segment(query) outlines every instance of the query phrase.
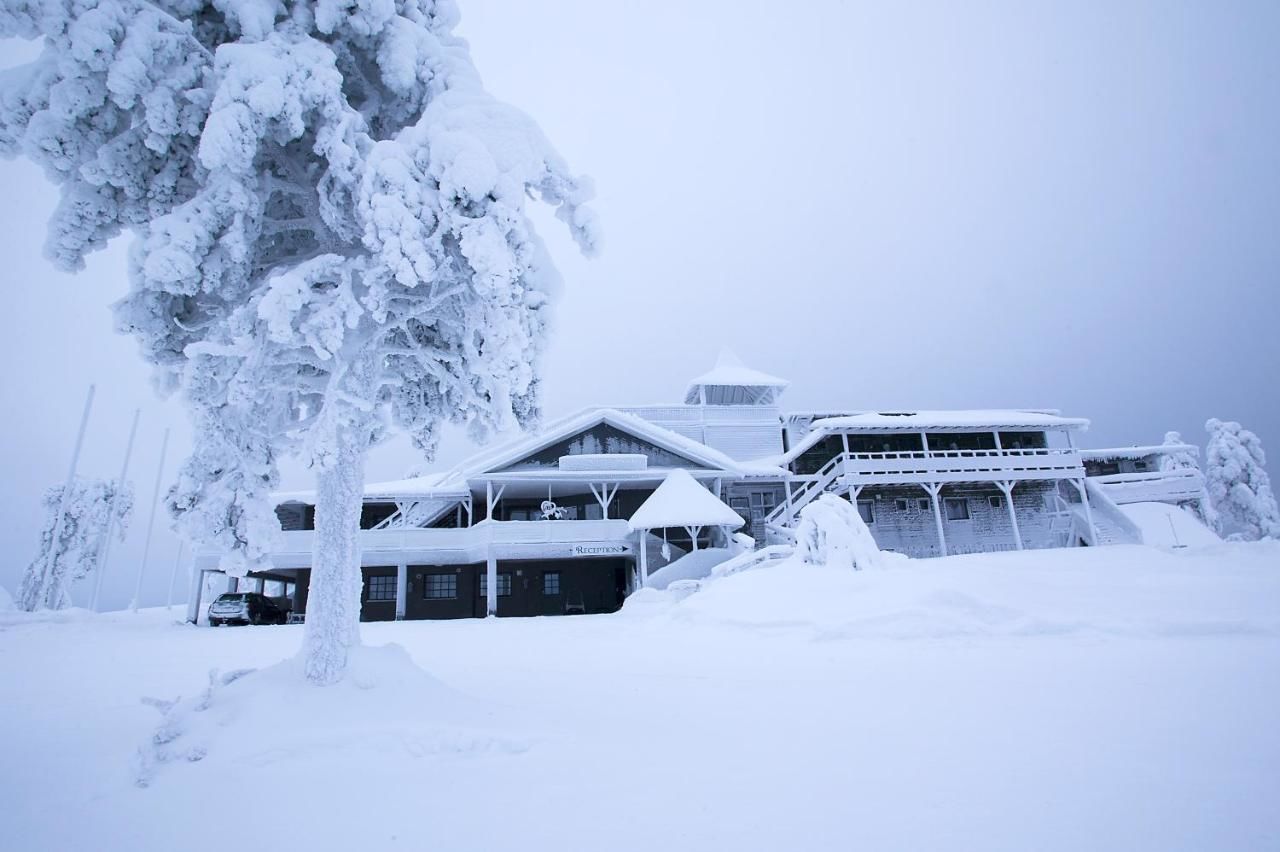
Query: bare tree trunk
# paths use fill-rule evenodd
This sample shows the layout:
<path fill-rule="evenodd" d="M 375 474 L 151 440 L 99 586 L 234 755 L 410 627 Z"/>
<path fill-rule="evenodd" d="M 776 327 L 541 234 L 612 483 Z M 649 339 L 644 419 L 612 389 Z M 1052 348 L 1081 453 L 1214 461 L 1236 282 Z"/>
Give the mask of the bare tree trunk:
<path fill-rule="evenodd" d="M 335 417 L 336 425 L 327 443 L 334 451 L 328 465 L 318 472 L 313 561 L 307 600 L 303 653 L 306 678 L 316 684 L 330 684 L 341 679 L 346 669 L 349 649 L 360 644 L 359 621 L 362 586 L 360 559 L 359 526 L 363 496 L 363 474 L 367 437 L 342 418 Z"/>

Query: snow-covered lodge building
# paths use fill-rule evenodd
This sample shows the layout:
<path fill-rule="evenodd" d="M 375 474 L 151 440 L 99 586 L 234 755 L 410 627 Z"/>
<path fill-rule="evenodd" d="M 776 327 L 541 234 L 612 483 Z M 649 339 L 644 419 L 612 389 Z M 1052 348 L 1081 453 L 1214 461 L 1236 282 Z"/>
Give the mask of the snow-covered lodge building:
<path fill-rule="evenodd" d="M 546 425 L 537 433 L 488 449 L 444 474 L 367 485 L 361 522 L 364 574 L 362 619 L 375 620 L 610 612 L 650 576 L 697 549 L 696 560 L 753 559 L 758 547 L 788 542 L 801 509 L 825 491 L 854 501 L 881 548 L 917 557 L 986 551 L 1073 546 L 1134 540 L 1110 494 L 1161 487 L 1135 476 L 1152 459 L 1081 451 L 1075 438 L 1088 421 L 1044 410 L 827 412 L 783 414 L 779 400 L 788 383 L 724 357 L 713 370 L 691 381 L 682 404 L 586 409 Z M 252 579 L 283 584 L 297 614 L 305 612 L 315 510 L 310 493 L 280 495 L 277 511 L 283 529 L 271 572 Z M 198 554 L 197 575 L 216 570 L 218 553 Z M 706 499 L 688 491 L 692 482 L 702 484 Z M 192 618 L 199 612 L 199 592 L 192 596 Z"/>

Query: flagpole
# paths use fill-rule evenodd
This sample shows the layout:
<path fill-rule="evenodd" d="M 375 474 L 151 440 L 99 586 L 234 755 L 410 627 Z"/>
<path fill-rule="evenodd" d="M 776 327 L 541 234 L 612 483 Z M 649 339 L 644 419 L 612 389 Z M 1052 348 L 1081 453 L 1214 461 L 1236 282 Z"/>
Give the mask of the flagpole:
<path fill-rule="evenodd" d="M 44 575 L 41 581 L 36 609 L 43 608 L 47 603 L 47 598 L 53 579 L 59 540 L 64 526 L 67 497 L 72 489 L 95 392 L 95 385 L 90 383 L 74 447 L 67 479 L 60 495 L 58 509 L 55 519 Z"/>
<path fill-rule="evenodd" d="M 155 481 L 152 501 L 143 552 L 138 571 L 134 595 L 130 605 L 131 611 L 136 611 L 139 605 L 145 571 L 148 559 L 154 526 L 155 514 L 159 499 L 170 429 L 166 428 L 162 441 L 160 453 L 160 458 Z"/>
<path fill-rule="evenodd" d="M 113 533 L 117 524 L 116 507 L 121 491 L 124 487 L 140 416 L 140 408 L 135 410 L 127 442 L 123 463 L 109 510 L 107 530 L 96 561 L 94 586 L 90 605 L 90 609 L 95 612 L 99 612 L 100 595 Z"/>

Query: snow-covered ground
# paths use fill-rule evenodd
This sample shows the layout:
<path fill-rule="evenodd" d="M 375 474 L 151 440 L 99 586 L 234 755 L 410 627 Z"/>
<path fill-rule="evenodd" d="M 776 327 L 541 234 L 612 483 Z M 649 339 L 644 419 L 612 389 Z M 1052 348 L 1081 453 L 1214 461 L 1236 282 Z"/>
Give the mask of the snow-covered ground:
<path fill-rule="evenodd" d="M 272 666 L 299 648 L 300 627 L 195 629 L 162 610 L 94 617 L 80 611 L 42 618 L 0 612 L 0 805 L 5 850 L 287 849 L 848 850 L 1263 850 L 1280 844 L 1280 544 L 1263 543 L 1171 552 L 1125 547 L 954 557 L 856 573 L 787 562 L 713 581 L 696 594 L 645 592 L 615 616 L 364 624 L 367 644 L 399 643 L 432 677 L 413 677 L 391 649 L 364 653 L 351 683 L 287 690 L 287 666 L 225 686 L 197 728 L 174 743 L 208 748 L 202 761 L 159 764 L 145 789 L 136 785 L 138 748 L 156 732 L 159 715 L 141 697 L 198 696 L 210 671 Z"/>

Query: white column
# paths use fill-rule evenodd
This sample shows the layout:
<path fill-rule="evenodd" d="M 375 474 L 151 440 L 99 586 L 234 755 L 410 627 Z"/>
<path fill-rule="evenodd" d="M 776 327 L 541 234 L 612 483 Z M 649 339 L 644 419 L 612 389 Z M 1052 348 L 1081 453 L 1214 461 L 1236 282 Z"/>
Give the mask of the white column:
<path fill-rule="evenodd" d="M 402 559 L 397 565 L 397 575 L 395 613 L 395 620 L 403 620 L 406 612 L 407 588 L 407 563 Z"/>
<path fill-rule="evenodd" d="M 1021 537 L 1016 515 L 1013 498 L 1013 492 L 1016 482 L 1010 481 L 995 483 L 1002 492 L 1007 505 L 1007 509 L 1013 532 L 1016 547 L 1019 551 L 1024 549 L 1023 541 Z"/>
<path fill-rule="evenodd" d="M 486 520 L 492 520 L 493 516 L 493 490 L 491 481 L 486 481 Z"/>
<path fill-rule="evenodd" d="M 1071 481 L 1079 492 L 1084 510 L 1087 525 L 1094 545 L 1098 545 L 1098 536 L 1096 527 L 1093 521 L 1090 504 L 1088 499 L 1086 483 L 1084 479 L 1080 479 Z"/>
<path fill-rule="evenodd" d="M 486 615 L 490 617 L 496 617 L 498 602 L 498 582 L 497 561 L 490 544 L 487 553 L 486 578 L 487 587 L 486 592 Z"/>
<path fill-rule="evenodd" d="M 940 504 L 941 483 L 930 483 L 921 486 L 930 494 L 931 501 L 938 537 L 940 552 L 940 556 L 946 556 L 948 553 Z"/>
<path fill-rule="evenodd" d="M 192 584 L 189 592 L 187 610 L 187 621 L 194 624 L 198 624 L 198 618 L 205 578 L 205 570 L 191 571 L 192 577 Z"/>
<path fill-rule="evenodd" d="M 640 584 L 642 588 L 647 586 L 648 573 L 647 564 L 647 542 L 650 532 L 647 528 L 638 531 L 640 536 L 639 542 L 640 552 Z"/>

